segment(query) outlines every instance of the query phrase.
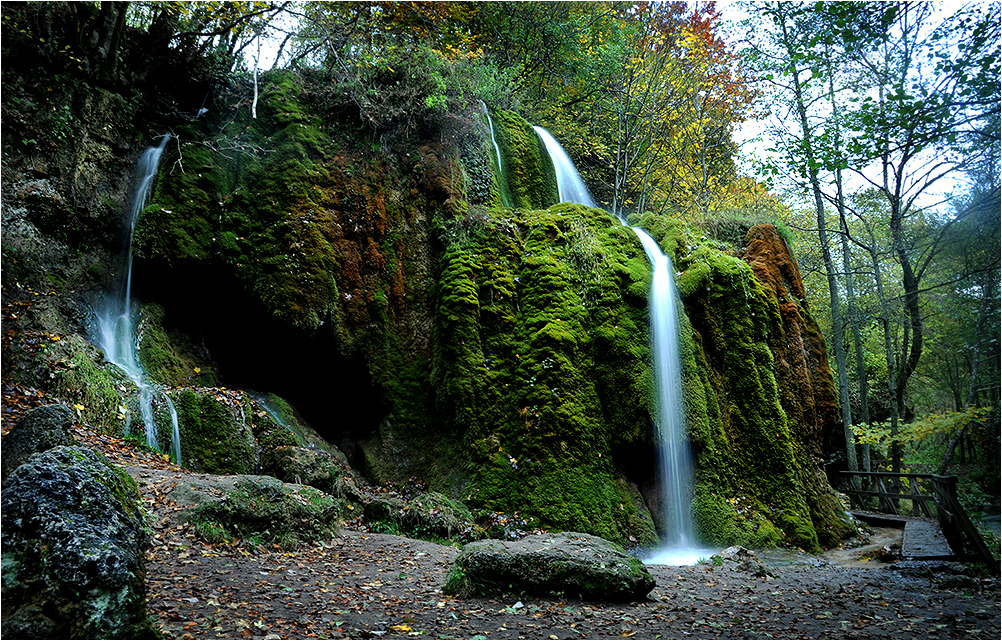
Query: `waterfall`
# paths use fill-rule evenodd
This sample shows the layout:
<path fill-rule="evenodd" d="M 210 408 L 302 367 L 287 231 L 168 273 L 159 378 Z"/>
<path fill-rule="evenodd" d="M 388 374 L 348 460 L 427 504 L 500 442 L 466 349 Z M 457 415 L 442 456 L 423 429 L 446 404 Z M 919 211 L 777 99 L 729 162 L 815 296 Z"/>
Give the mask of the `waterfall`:
<path fill-rule="evenodd" d="M 178 416 L 175 406 L 169 396 L 165 393 L 164 395 L 171 418 L 172 424 L 172 449 L 176 465 L 182 466 L 179 427 Z"/>
<path fill-rule="evenodd" d="M 553 137 L 550 133 L 541 127 L 535 126 L 533 128 L 540 137 L 544 143 L 553 163 L 557 179 L 560 202 L 576 203 L 592 207 L 597 207 L 586 186 L 580 176 L 573 162 L 562 147 Z"/>
<path fill-rule="evenodd" d="M 497 181 L 500 197 L 502 201 L 502 206 L 507 207 L 512 205 L 504 195 L 505 189 L 503 183 L 504 178 L 502 160 L 502 156 L 495 135 L 495 131 L 492 119 L 486 104 L 481 100 L 481 104 L 488 123 L 493 147 L 495 151 L 497 164 Z"/>
<path fill-rule="evenodd" d="M 105 300 L 103 307 L 95 312 L 96 328 L 95 341 L 107 360 L 120 368 L 136 385 L 139 391 L 140 414 L 144 424 L 145 440 L 149 447 L 159 449 L 156 424 L 153 412 L 153 395 L 156 388 L 147 381 L 137 357 L 137 339 L 133 322 L 131 287 L 133 259 L 131 248 L 137 221 L 141 212 L 145 206 L 148 194 L 156 174 L 160 158 L 170 136 L 165 135 L 158 146 L 148 148 L 141 157 L 136 167 L 128 223 L 128 238 L 125 246 L 124 269 L 117 279 L 116 287 Z M 177 463 L 180 464 L 180 444 L 177 414 L 170 398 L 163 394 L 172 420 L 172 449 Z"/>
<path fill-rule="evenodd" d="M 670 259 L 661 250 L 656 241 L 640 228 L 634 227 L 634 231 L 643 245 L 653 268 L 649 305 L 653 362 L 655 373 L 656 400 L 654 416 L 657 428 L 659 445 L 659 481 L 661 488 L 664 533 L 669 547 L 689 548 L 695 541 L 690 513 L 692 498 L 691 460 L 686 434 L 682 389 L 682 378 L 678 323 L 677 296 Z"/>
<path fill-rule="evenodd" d="M 682 389 L 682 374 L 679 341 L 677 297 L 671 260 L 642 228 L 633 227 L 652 264 L 652 281 L 649 299 L 649 311 L 656 394 L 654 413 L 658 434 L 658 479 L 661 493 L 662 531 L 667 545 L 644 562 L 651 564 L 688 565 L 714 552 L 693 547 L 696 543 L 690 508 L 693 500 L 692 465 L 686 434 Z M 561 201 L 596 206 L 573 163 L 561 146 L 545 129 L 534 127 L 546 146 L 555 168 Z"/>

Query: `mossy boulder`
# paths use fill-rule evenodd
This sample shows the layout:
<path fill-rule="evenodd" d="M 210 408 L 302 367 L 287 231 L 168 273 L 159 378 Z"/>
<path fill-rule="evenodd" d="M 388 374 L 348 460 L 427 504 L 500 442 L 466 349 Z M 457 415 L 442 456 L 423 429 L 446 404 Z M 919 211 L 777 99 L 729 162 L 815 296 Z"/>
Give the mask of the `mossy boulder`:
<path fill-rule="evenodd" d="M 467 544 L 457 558 L 443 589 L 443 593 L 464 596 L 497 596 L 511 594 L 566 597 L 605 601 L 640 601 L 655 587 L 656 582 L 642 561 L 627 554 L 613 544 L 600 538 L 580 533 L 565 532 L 530 536 L 518 541 L 485 540 Z"/>
<path fill-rule="evenodd" d="M 210 388 L 187 388 L 182 390 L 174 402 L 178 416 L 181 449 L 184 465 L 190 469 L 213 474 L 246 474 L 255 472 L 257 450 L 252 427 L 247 422 L 247 411 L 239 401 L 234 402 L 230 396 Z"/>
<path fill-rule="evenodd" d="M 458 539 L 465 540 L 481 538 L 483 530 L 477 526 L 469 510 L 461 502 L 452 500 L 440 493 L 428 492 L 409 499 L 380 494 L 366 494 L 362 496 L 363 506 L 363 513 L 371 528 L 388 530 L 417 538 Z"/>
<path fill-rule="evenodd" d="M 77 442 L 69 430 L 76 422 L 77 416 L 67 405 L 47 405 L 30 410 L 23 415 L 2 441 L 2 468 L 0 479 L 6 479 L 15 469 L 28 460 L 32 454 L 39 453 L 61 445 L 71 446 Z"/>
<path fill-rule="evenodd" d="M 2 495 L 2 579 L 3 637 L 10 638 L 153 638 L 159 636 L 147 619 L 144 549 L 148 535 L 136 483 L 102 456 L 88 449 L 74 446 L 59 446 L 32 456 L 6 479 Z"/>
<path fill-rule="evenodd" d="M 340 520 L 347 515 L 347 504 L 314 488 L 296 484 L 287 484 L 269 476 L 238 475 L 236 476 L 194 479 L 181 484 L 169 495 L 180 505 L 187 506 L 183 518 L 194 525 L 196 533 L 208 542 L 217 543 L 242 540 L 258 545 L 278 545 L 283 548 L 293 549 L 301 543 L 338 537 Z"/>
<path fill-rule="evenodd" d="M 346 462 L 324 451 L 309 448 L 292 446 L 282 446 L 262 451 L 261 457 L 261 471 L 285 482 L 311 486 L 333 496 L 347 499 L 357 504 L 362 501 L 353 472 Z"/>

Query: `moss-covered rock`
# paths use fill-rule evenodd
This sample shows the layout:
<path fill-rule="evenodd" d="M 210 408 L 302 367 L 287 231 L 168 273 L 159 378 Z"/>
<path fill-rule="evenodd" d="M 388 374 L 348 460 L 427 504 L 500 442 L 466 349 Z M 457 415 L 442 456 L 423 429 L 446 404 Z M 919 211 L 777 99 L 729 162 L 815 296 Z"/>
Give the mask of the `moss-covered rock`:
<path fill-rule="evenodd" d="M 458 557 L 443 589 L 446 594 L 492 596 L 511 594 L 528 594 L 540 596 L 565 596 L 606 601 L 636 601 L 642 599 L 657 585 L 646 566 L 638 559 L 624 553 L 621 548 L 597 537 L 578 533 L 566 532 L 558 534 L 541 534 L 510 542 L 487 540 L 467 544 Z"/>
<path fill-rule="evenodd" d="M 28 410 L 2 440 L 2 464 L 0 464 L 0 480 L 4 479 L 32 455 L 62 445 L 71 446 L 76 442 L 70 431 L 76 420 L 75 412 L 65 405 L 47 405 Z"/>
<path fill-rule="evenodd" d="M 2 539 L 3 637 L 8 638 L 152 638 L 158 635 L 146 616 L 145 547 L 147 533 L 136 483 L 101 456 L 83 447 L 60 446 L 32 456 L 6 479 L 2 496 Z"/>
<path fill-rule="evenodd" d="M 361 503 L 361 494 L 357 487 L 352 471 L 345 461 L 321 450 L 287 445 L 262 450 L 261 458 L 261 471 L 285 482 L 308 485 L 336 497 L 349 499 L 355 503 Z"/>
<path fill-rule="evenodd" d="M 215 474 L 248 474 L 255 472 L 256 460 L 256 446 L 251 426 L 246 423 L 246 411 L 239 405 L 233 408 L 227 396 L 217 393 L 211 388 L 187 388 L 181 391 L 175 403 L 178 416 L 182 455 L 184 466 L 197 471 Z"/>
<path fill-rule="evenodd" d="M 496 204 L 505 207 L 531 209 L 538 209 L 557 203 L 559 199 L 555 171 L 544 145 L 529 123 L 512 111 L 500 111 L 493 114 L 495 138 L 501 153 L 503 166 L 496 171 L 493 192 L 497 194 Z"/>
<path fill-rule="evenodd" d="M 104 361 L 102 354 L 79 335 L 72 335 L 65 338 L 66 356 L 61 356 L 50 362 L 52 370 L 51 385 L 54 394 L 77 407 L 82 421 L 108 433 L 124 434 L 129 426 L 128 411 L 124 410 L 130 398 L 135 398 L 136 386 L 122 371 Z"/>
<path fill-rule="evenodd" d="M 830 427 L 835 415 L 827 409 L 835 398 L 822 343 L 803 301 L 802 283 L 787 249 L 775 229 L 758 227 L 749 232 L 744 260 L 708 242 L 689 245 L 672 225 L 652 216 L 642 221 L 655 232 L 681 272 L 678 284 L 692 328 L 691 338 L 683 336 L 686 413 L 690 440 L 696 457 L 694 516 L 698 530 L 707 543 L 740 543 L 754 547 L 786 543 L 814 551 L 822 544 L 831 545 L 849 531 L 820 466 L 820 434 Z"/>
<path fill-rule="evenodd" d="M 165 325 L 165 308 L 156 302 L 142 305 L 139 321 L 136 328 L 137 358 L 144 371 L 155 381 L 172 386 L 198 385 L 212 387 L 218 382 L 218 372 L 202 346 L 194 345 L 191 339 L 182 332 L 169 330 Z"/>
<path fill-rule="evenodd" d="M 195 526 L 196 533 L 208 542 L 217 543 L 242 539 L 258 545 L 275 545 L 292 550 L 300 543 L 338 537 L 340 519 L 346 516 L 347 503 L 308 486 L 283 483 L 271 477 L 245 475 L 182 485 L 172 493 L 172 498 L 180 504 L 189 506 L 183 517 Z"/>
<path fill-rule="evenodd" d="M 452 500 L 439 492 L 428 492 L 409 499 L 379 494 L 364 494 L 360 497 L 363 504 L 363 514 L 371 529 L 387 531 L 419 538 L 441 540 L 461 540 L 466 541 L 482 538 L 484 532 L 474 521 L 471 513 L 463 503 Z"/>
<path fill-rule="evenodd" d="M 647 364 L 646 289 L 650 271 L 637 238 L 607 213 L 574 205 L 559 205 L 548 210 L 488 213 L 480 219 L 458 221 L 453 225 L 443 260 L 436 331 L 437 359 L 432 373 L 438 416 L 464 445 L 466 466 L 473 472 L 463 497 L 472 508 L 507 513 L 521 512 L 537 517 L 545 528 L 586 530 L 614 540 L 637 540 L 648 544 L 656 540 L 649 516 L 637 518 L 637 507 L 614 461 L 613 450 L 632 447 L 650 436 L 647 429 L 650 374 Z"/>

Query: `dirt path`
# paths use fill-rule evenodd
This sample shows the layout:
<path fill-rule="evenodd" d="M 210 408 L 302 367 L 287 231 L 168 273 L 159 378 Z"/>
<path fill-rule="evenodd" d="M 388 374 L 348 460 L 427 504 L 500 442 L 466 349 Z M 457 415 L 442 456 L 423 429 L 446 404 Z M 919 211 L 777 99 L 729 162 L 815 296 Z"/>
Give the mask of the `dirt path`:
<path fill-rule="evenodd" d="M 929 580 L 903 577 L 885 567 L 840 567 L 804 554 L 762 555 L 777 576 L 763 579 L 707 563 L 689 567 L 652 566 L 657 586 L 643 602 L 619 604 L 581 602 L 572 598 L 534 598 L 515 594 L 503 599 L 453 599 L 438 592 L 459 549 L 390 535 L 345 531 L 339 538 L 293 552 L 208 545 L 197 541 L 190 530 L 176 523 L 177 508 L 164 498 L 173 485 L 194 476 L 168 463 L 165 458 L 134 447 L 120 439 L 78 427 L 74 435 L 85 445 L 98 450 L 129 470 L 137 480 L 153 522 L 152 544 L 147 556 L 148 609 L 168 637 L 192 639 L 367 638 L 399 637 L 484 639 L 663 638 L 807 638 L 916 639 L 939 638 L 1000 639 L 999 583 L 991 580 L 968 590 L 943 590 Z M 19 413 L 9 402 L 4 407 L 5 430 Z M 20 407 L 34 406 L 40 401 L 31 399 Z M 847 559 L 866 552 L 845 553 Z"/>
<path fill-rule="evenodd" d="M 669 638 L 950 638 L 999 639 L 999 595 L 997 587 L 969 594 L 939 590 L 928 580 L 906 579 L 887 569 L 848 569 L 826 564 L 793 564 L 775 568 L 776 578 L 763 579 L 709 564 L 686 567 L 651 567 L 658 585 L 645 602 L 620 604 L 588 603 L 572 599 L 536 598 L 513 595 L 506 599 L 453 599 L 438 593 L 458 549 L 395 536 L 347 532 L 339 539 L 300 552 L 254 554 L 231 548 L 210 548 L 182 535 L 161 541 L 149 555 L 150 609 L 168 635 L 186 638 L 367 638 L 402 635 L 423 638 L 496 638 L 559 639 L 608 637 Z"/>
<path fill-rule="evenodd" d="M 880 532 L 868 547 L 830 552 L 829 557 L 857 567 L 840 567 L 818 557 L 784 551 L 762 554 L 776 576 L 760 578 L 709 563 L 687 567 L 651 566 L 658 585 L 643 602 L 618 604 L 582 602 L 573 598 L 536 598 L 515 594 L 503 599 L 455 599 L 439 593 L 459 549 L 391 535 L 344 531 L 341 537 L 293 552 L 210 545 L 199 542 L 177 519 L 178 508 L 163 498 L 169 490 L 193 476 L 170 466 L 149 467 L 126 458 L 154 518 L 155 535 L 148 559 L 149 608 L 168 636 L 183 638 L 378 638 L 382 637 L 548 639 L 617 637 L 660 638 L 940 638 L 999 639 L 1000 630 L 999 591 L 995 580 L 964 592 L 939 589 L 928 579 L 905 578 L 872 559 L 874 550 L 895 540 L 895 531 Z"/>

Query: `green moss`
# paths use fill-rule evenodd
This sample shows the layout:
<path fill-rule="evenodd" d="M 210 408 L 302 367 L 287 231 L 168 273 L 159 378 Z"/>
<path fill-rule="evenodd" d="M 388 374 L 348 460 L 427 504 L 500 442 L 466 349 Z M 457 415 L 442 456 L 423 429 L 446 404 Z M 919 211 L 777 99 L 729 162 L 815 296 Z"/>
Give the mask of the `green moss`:
<path fill-rule="evenodd" d="M 773 348 L 786 341 L 775 298 L 768 293 L 746 262 L 717 248 L 711 243 L 694 243 L 690 252 L 683 231 L 672 223 L 648 215 L 641 220 L 668 251 L 676 256 L 676 268 L 682 271 L 678 284 L 693 330 L 683 332 L 683 358 L 687 425 L 696 460 L 696 497 L 693 511 L 699 532 L 708 543 L 740 543 L 748 545 L 792 544 L 814 551 L 820 547 L 815 522 L 821 514 L 810 506 L 816 501 L 816 479 L 809 478 L 816 464 L 804 455 L 797 422 L 790 419 L 786 409 L 794 407 L 781 393 L 782 378 Z"/>
<path fill-rule="evenodd" d="M 194 390 L 189 388 L 182 391 L 175 403 L 178 415 L 181 444 L 185 466 L 197 471 L 215 474 L 246 474 L 254 472 L 255 446 L 250 427 L 241 423 L 238 409 L 232 409 L 214 395 L 211 389 Z"/>
<path fill-rule="evenodd" d="M 557 203 L 559 199 L 554 168 L 544 145 L 529 123 L 513 112 L 501 111 L 494 114 L 495 136 L 505 165 L 502 171 L 496 174 L 497 189 L 501 203 L 517 208 L 537 209 Z"/>
<path fill-rule="evenodd" d="M 142 307 L 140 319 L 137 329 L 137 357 L 142 368 L 153 380 L 173 386 L 197 384 L 204 386 L 212 386 L 216 383 L 217 375 L 212 363 L 199 354 L 198 349 L 190 344 L 190 339 L 177 332 L 170 333 L 164 328 L 165 310 L 160 304 L 146 304 Z"/>
<path fill-rule="evenodd" d="M 226 495 L 222 501 L 204 504 L 192 510 L 187 519 L 195 525 L 197 534 L 213 544 L 242 538 L 261 545 L 277 545 L 282 548 L 293 549 L 302 541 L 313 541 L 336 537 L 339 530 L 338 520 L 343 502 L 312 488 L 300 486 L 288 486 L 268 477 L 249 477 L 238 482 L 234 490 Z"/>
<path fill-rule="evenodd" d="M 462 437 L 472 478 L 464 497 L 473 509 L 532 515 L 546 528 L 591 532 L 613 540 L 653 541 L 650 519 L 638 517 L 638 504 L 615 468 L 614 449 L 644 439 L 650 371 L 644 363 L 647 356 L 645 280 L 650 279 L 638 240 L 606 213 L 575 205 L 562 205 L 541 211 L 521 212 L 495 211 L 476 221 L 457 221 L 443 260 L 436 329 L 437 360 L 432 371 L 438 411 Z M 587 238 L 584 249 L 573 244 Z"/>
<path fill-rule="evenodd" d="M 123 377 L 115 377 L 108 368 L 98 368 L 84 349 L 73 354 L 64 368 L 57 369 L 53 380 L 55 393 L 62 398 L 82 407 L 79 411 L 82 421 L 110 434 L 123 434 L 127 423 L 126 417 L 121 410 L 126 397 L 119 391 L 119 385 L 135 386 Z"/>
<path fill-rule="evenodd" d="M 169 146 L 161 165 L 172 170 L 161 175 L 151 202 L 140 219 L 134 243 L 137 253 L 171 262 L 207 262 L 224 264 L 277 315 L 304 328 L 315 329 L 331 312 L 337 298 L 337 287 L 332 276 L 334 269 L 333 224 L 324 187 L 330 176 L 323 162 L 329 152 L 329 142 L 322 130 L 320 118 L 303 103 L 298 79 L 293 73 L 277 72 L 263 77 L 258 119 L 251 119 L 245 109 L 201 121 L 201 128 L 182 133 L 177 145 Z M 229 147 L 229 152 L 216 152 L 211 147 Z M 206 140 L 208 144 L 192 144 L 191 139 Z"/>

